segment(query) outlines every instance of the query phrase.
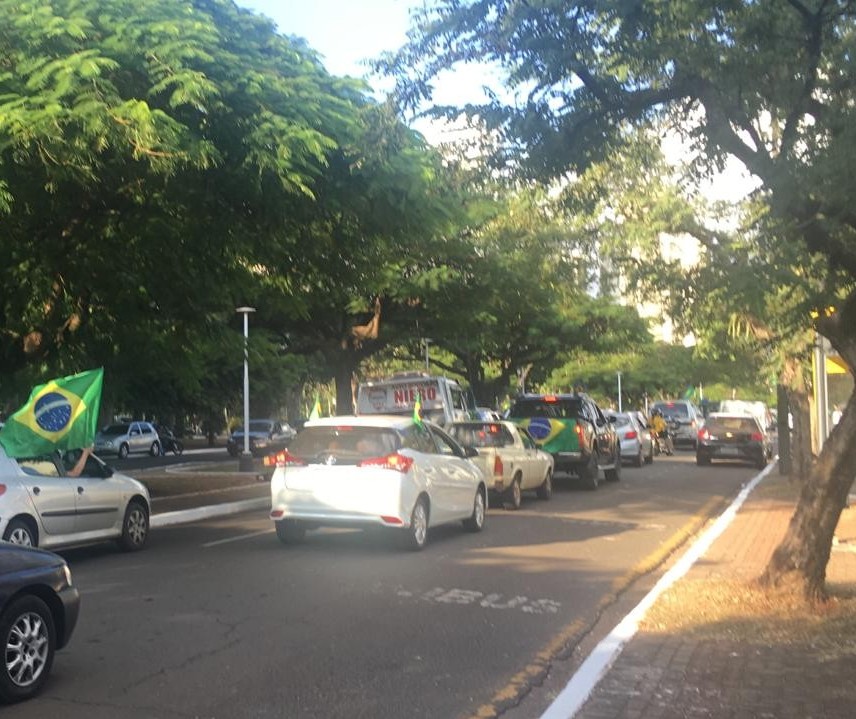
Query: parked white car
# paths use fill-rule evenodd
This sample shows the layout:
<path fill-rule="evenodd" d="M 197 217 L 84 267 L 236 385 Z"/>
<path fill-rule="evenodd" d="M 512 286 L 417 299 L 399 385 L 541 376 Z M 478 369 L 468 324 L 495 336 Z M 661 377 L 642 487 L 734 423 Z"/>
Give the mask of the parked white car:
<path fill-rule="evenodd" d="M 418 424 L 410 417 L 376 415 L 331 417 L 308 421 L 287 448 L 276 454 L 276 468 L 271 479 L 271 518 L 282 543 L 300 542 L 308 529 L 330 526 L 390 528 L 410 549 L 419 550 L 426 546 L 428 529 L 444 523 L 461 521 L 466 529 L 477 532 L 483 529 L 487 505 L 487 487 L 482 473 L 469 456 L 476 452 L 468 452 L 440 428 L 428 422 Z"/>
<path fill-rule="evenodd" d="M 552 481 L 554 460 L 551 454 L 539 449 L 526 430 L 509 421 L 470 421 L 453 423 L 449 427 L 449 432 L 462 446 L 474 448 L 479 455 L 472 459 L 481 469 L 488 482 L 488 487 L 499 495 L 506 509 L 520 509 L 523 491 L 535 490 L 540 499 L 549 500 L 552 494 Z"/>
<path fill-rule="evenodd" d="M 80 477 L 69 477 L 66 473 L 75 463 L 79 454 L 73 452 L 29 459 L 15 459 L 8 457 L 0 446 L 0 538 L 15 544 L 48 548 L 90 543 L 106 540 L 116 540 L 125 551 L 141 550 L 148 536 L 150 512 L 150 497 L 145 485 L 125 475 L 115 472 L 94 455 L 89 456 Z"/>

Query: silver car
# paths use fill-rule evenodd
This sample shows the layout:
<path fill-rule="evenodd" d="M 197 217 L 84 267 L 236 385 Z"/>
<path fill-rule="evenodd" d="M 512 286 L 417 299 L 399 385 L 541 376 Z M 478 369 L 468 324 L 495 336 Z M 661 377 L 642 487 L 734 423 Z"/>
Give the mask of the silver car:
<path fill-rule="evenodd" d="M 639 468 L 645 463 L 651 463 L 653 459 L 653 445 L 650 430 L 641 425 L 636 413 L 622 413 L 607 411 L 606 416 L 615 418 L 614 427 L 619 438 L 621 458 L 623 462 L 629 462 Z"/>
<path fill-rule="evenodd" d="M 689 400 L 676 399 L 655 402 L 651 408 L 660 410 L 672 433 L 675 446 L 679 444 L 688 444 L 695 448 L 698 442 L 698 432 L 704 426 L 705 420 L 704 416 L 700 409 Z"/>
<path fill-rule="evenodd" d="M 95 439 L 94 450 L 96 454 L 105 455 L 115 455 L 122 460 L 132 453 L 146 453 L 157 457 L 161 451 L 161 443 L 157 432 L 153 425 L 146 421 L 133 421 L 128 423 L 120 423 L 109 425 L 98 432 Z"/>
<path fill-rule="evenodd" d="M 115 539 L 124 550 L 133 551 L 143 547 L 149 534 L 150 498 L 145 485 L 125 475 L 115 472 L 94 455 L 88 457 L 80 475 L 73 477 L 67 474 L 77 462 L 80 450 L 26 459 L 10 459 L 0 446 L 0 485 L 5 489 L 0 496 L 0 538 L 14 544 L 50 548 Z"/>

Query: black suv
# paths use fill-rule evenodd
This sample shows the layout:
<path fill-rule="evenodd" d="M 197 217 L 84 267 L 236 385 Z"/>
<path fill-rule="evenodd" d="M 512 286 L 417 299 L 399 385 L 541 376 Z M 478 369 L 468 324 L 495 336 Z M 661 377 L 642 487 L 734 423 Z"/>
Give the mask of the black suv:
<path fill-rule="evenodd" d="M 520 396 L 516 399 L 509 412 L 509 419 L 528 430 L 540 448 L 551 453 L 554 458 L 556 471 L 572 472 L 580 477 L 588 488 L 597 489 L 599 472 L 603 468 L 606 480 L 616 481 L 620 478 L 621 462 L 619 440 L 612 421 L 606 417 L 592 398 L 582 393 L 570 394 L 529 394 Z"/>

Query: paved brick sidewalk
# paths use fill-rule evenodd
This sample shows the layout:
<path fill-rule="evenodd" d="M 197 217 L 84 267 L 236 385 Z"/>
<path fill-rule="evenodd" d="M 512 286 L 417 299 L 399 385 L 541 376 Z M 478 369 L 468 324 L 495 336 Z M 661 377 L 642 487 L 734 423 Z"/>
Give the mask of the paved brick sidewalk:
<path fill-rule="evenodd" d="M 856 638 L 851 638 L 850 651 L 828 651 L 824 642 L 805 637 L 758 638 L 749 625 L 742 628 L 731 622 L 726 632 L 717 627 L 713 638 L 697 638 L 687 631 L 660 631 L 645 624 L 628 644 L 577 715 L 578 719 L 669 719 L 688 718 L 849 719 L 856 716 Z M 748 581 L 758 576 L 784 533 L 793 511 L 793 500 L 756 490 L 749 497 L 734 520 L 703 557 L 678 584 L 709 580 Z M 828 583 L 852 593 L 856 587 L 856 514 L 856 507 L 843 510 L 828 571 Z M 771 475 L 760 485 L 784 481 L 776 475 Z M 669 601 L 668 592 L 658 602 Z M 681 607 L 676 605 L 671 610 L 680 613 Z"/>

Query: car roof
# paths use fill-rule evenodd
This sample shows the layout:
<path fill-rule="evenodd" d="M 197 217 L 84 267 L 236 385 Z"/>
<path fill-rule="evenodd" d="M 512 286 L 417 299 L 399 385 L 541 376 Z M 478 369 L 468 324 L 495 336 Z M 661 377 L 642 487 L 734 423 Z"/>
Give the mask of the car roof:
<path fill-rule="evenodd" d="M 355 415 L 333 416 L 309 420 L 305 423 L 304 428 L 319 426 L 343 426 L 341 425 L 400 429 L 410 427 L 414 422 L 412 415 L 380 415 Z"/>

